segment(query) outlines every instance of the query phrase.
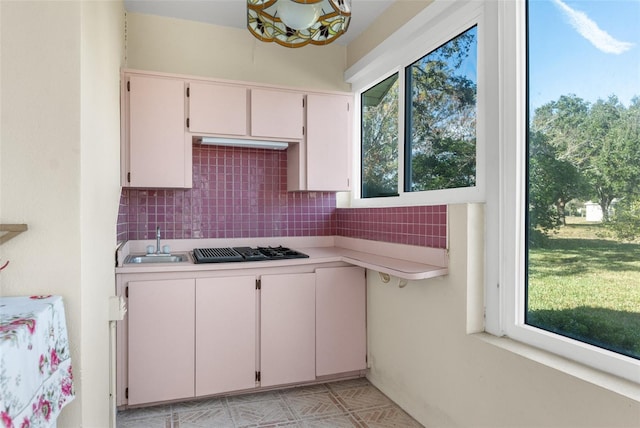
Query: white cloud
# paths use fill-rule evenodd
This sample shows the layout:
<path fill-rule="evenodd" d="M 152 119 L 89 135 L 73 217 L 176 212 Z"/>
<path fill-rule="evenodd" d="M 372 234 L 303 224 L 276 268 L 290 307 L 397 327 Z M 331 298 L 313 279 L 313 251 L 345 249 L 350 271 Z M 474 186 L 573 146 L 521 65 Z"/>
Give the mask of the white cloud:
<path fill-rule="evenodd" d="M 605 31 L 599 28 L 596 22 L 591 19 L 583 12 L 573 9 L 560 0 L 554 0 L 554 2 L 566 15 L 572 27 L 582 36 L 594 45 L 598 49 L 606 53 L 619 54 L 623 53 L 633 47 L 634 43 L 620 41 L 615 39 Z"/>

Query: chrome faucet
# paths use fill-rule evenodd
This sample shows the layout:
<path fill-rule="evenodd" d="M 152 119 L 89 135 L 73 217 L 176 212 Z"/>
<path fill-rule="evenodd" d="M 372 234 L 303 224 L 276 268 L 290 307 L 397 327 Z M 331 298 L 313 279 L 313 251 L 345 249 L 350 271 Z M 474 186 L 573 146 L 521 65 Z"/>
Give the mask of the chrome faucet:
<path fill-rule="evenodd" d="M 161 227 L 157 226 L 156 235 L 156 254 L 161 254 L 161 246 L 160 242 L 161 236 L 160 228 Z"/>

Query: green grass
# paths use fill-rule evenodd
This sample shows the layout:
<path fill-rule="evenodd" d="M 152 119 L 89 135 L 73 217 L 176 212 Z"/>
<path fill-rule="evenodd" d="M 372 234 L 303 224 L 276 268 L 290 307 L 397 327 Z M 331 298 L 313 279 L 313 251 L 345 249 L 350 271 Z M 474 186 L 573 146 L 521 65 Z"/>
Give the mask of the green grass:
<path fill-rule="evenodd" d="M 606 231 L 601 224 L 586 223 L 575 218 L 569 218 L 566 225 L 541 247 L 530 249 L 527 323 L 640 359 L 640 243 L 622 243 L 607 237 Z"/>

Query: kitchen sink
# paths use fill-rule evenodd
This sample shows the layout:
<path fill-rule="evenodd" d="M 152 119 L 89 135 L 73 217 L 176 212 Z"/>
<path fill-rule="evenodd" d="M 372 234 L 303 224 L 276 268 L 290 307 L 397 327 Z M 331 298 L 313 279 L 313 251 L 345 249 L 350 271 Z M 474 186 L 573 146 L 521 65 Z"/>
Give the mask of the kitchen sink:
<path fill-rule="evenodd" d="M 159 263 L 174 263 L 189 262 L 191 261 L 187 253 L 176 253 L 172 254 L 157 254 L 135 255 L 128 255 L 125 260 L 123 264 L 136 264 Z"/>

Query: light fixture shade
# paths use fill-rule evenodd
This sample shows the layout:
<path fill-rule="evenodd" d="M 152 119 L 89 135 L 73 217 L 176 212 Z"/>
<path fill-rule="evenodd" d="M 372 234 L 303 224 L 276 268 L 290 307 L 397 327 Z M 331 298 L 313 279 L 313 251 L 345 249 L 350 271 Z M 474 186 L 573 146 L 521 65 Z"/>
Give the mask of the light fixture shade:
<path fill-rule="evenodd" d="M 347 31 L 351 16 L 351 0 L 247 0 L 247 28 L 258 39 L 267 42 L 274 42 L 286 47 L 300 47 L 309 44 L 322 45 L 329 44 Z M 319 11 L 319 17 L 309 27 L 297 29 L 291 26 L 304 26 L 299 24 L 306 18 L 299 19 L 290 15 L 295 9 L 304 8 L 304 13 L 307 17 L 307 22 L 312 22 L 311 16 L 315 6 Z M 281 4 L 285 2 L 294 3 L 293 8 L 286 4 L 283 10 Z M 285 18 L 281 17 L 284 9 Z"/>
<path fill-rule="evenodd" d="M 298 3 L 294 1 L 279 1 L 277 4 L 277 14 L 285 25 L 295 30 L 304 30 L 314 25 L 317 21 L 322 11 L 320 3 L 308 4 Z"/>

